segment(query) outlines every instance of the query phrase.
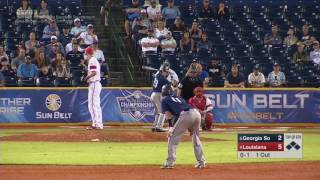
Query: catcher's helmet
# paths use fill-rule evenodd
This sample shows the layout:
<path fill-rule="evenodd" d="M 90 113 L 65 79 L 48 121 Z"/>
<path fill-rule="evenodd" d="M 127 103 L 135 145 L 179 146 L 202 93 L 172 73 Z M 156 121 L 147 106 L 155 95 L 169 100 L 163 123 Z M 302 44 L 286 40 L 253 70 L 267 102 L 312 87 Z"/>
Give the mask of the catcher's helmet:
<path fill-rule="evenodd" d="M 167 84 L 163 86 L 162 87 L 162 93 L 161 91 L 162 95 L 163 96 L 169 96 L 174 94 L 174 91 L 170 83 L 168 84 Z"/>

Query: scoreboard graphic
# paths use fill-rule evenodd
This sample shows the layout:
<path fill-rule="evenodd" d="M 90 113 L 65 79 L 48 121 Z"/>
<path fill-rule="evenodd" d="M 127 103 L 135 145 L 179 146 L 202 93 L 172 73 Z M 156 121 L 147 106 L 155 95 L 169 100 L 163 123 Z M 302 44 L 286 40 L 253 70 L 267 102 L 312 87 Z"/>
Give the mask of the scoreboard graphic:
<path fill-rule="evenodd" d="M 302 133 L 284 133 L 282 134 L 238 134 L 238 142 L 237 146 L 238 156 L 239 159 L 246 158 L 303 158 L 303 137 Z"/>

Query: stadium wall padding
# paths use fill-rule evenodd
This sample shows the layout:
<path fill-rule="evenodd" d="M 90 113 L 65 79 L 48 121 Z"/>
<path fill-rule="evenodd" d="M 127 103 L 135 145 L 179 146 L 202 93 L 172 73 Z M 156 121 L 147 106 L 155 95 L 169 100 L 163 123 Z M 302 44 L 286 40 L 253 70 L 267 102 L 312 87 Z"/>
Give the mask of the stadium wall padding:
<path fill-rule="evenodd" d="M 228 89 L 218 88 L 216 89 L 207 89 L 206 94 L 211 100 L 214 107 L 213 111 L 215 118 L 215 123 L 244 123 L 249 124 L 264 123 L 320 123 L 320 89 L 312 88 L 306 88 L 250 89 Z M 88 109 L 88 92 L 86 88 L 0 88 L 0 123 L 67 123 L 90 122 L 90 115 Z M 101 104 L 104 122 L 118 122 L 132 123 L 141 122 L 148 123 L 153 122 L 154 116 L 154 106 L 149 98 L 152 91 L 150 88 L 104 88 L 101 93 Z"/>

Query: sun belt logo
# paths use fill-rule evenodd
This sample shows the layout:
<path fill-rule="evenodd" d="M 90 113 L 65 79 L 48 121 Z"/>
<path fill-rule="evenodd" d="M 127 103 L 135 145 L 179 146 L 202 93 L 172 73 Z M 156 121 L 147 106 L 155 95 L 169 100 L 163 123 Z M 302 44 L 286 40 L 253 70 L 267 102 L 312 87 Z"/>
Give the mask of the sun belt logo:
<path fill-rule="evenodd" d="M 127 96 L 123 97 L 117 97 L 117 99 L 118 105 L 121 111 L 121 113 L 130 115 L 132 117 L 138 121 L 145 117 L 147 115 L 153 115 L 154 113 L 154 105 L 151 101 L 149 97 L 145 95 L 140 91 L 134 91 L 133 93 Z"/>
<path fill-rule="evenodd" d="M 42 120 L 52 119 L 50 120 L 57 119 L 70 120 L 72 116 L 72 113 L 68 112 L 60 112 L 64 110 L 57 111 L 61 108 L 62 102 L 62 101 L 59 95 L 55 94 L 51 94 L 47 96 L 45 100 L 45 104 L 48 110 L 52 111 L 54 112 L 36 112 L 36 119 L 44 119 Z"/>
<path fill-rule="evenodd" d="M 59 96 L 56 94 L 52 94 L 48 95 L 45 101 L 46 106 L 49 110 L 54 111 L 56 111 L 60 109 L 62 102 L 60 96 Z"/>

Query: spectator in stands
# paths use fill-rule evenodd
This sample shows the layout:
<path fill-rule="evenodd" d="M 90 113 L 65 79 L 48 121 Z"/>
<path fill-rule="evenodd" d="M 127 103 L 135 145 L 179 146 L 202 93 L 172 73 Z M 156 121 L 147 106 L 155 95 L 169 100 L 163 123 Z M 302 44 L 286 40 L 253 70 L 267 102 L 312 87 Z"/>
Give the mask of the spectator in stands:
<path fill-rule="evenodd" d="M 157 26 L 155 29 L 155 38 L 159 39 L 159 41 L 160 41 L 166 38 L 166 34 L 169 32 L 167 28 L 165 26 L 164 21 L 158 21 Z"/>
<path fill-rule="evenodd" d="M 196 63 L 196 69 L 198 73 L 198 76 L 202 82 L 204 87 L 208 86 L 209 80 L 209 76 L 208 72 L 204 69 L 203 70 L 203 65 L 199 64 L 201 63 Z"/>
<path fill-rule="evenodd" d="M 46 54 L 50 52 L 54 46 L 57 46 L 58 47 L 58 51 L 62 53 L 63 54 L 65 54 L 65 50 L 61 43 L 57 41 L 59 40 L 58 39 L 57 36 L 51 36 L 50 40 L 51 38 L 50 44 L 48 44 L 45 48 L 45 52 Z"/>
<path fill-rule="evenodd" d="M 29 53 L 31 51 L 35 51 L 35 48 L 40 45 L 40 42 L 36 40 L 36 33 L 33 31 L 29 33 L 29 40 L 25 42 L 26 52 L 27 53 Z"/>
<path fill-rule="evenodd" d="M 47 66 L 44 66 L 40 68 L 39 75 L 38 77 L 41 78 L 52 78 L 53 76 L 53 74 L 52 69 Z"/>
<path fill-rule="evenodd" d="M 278 34 L 278 26 L 274 24 L 272 25 L 271 34 L 269 33 L 265 35 L 264 40 L 264 44 L 267 45 L 280 45 L 282 44 L 282 40 L 280 36 Z"/>
<path fill-rule="evenodd" d="M 141 13 L 139 17 L 135 18 L 135 19 L 132 23 L 132 32 L 134 28 L 140 19 L 141 19 L 142 24 L 139 24 L 144 26 L 148 29 L 154 28 L 154 25 L 153 25 L 148 17 L 147 13 L 146 15 L 146 10 L 141 10 Z M 133 31 L 132 33 L 134 33 Z"/>
<path fill-rule="evenodd" d="M 144 5 L 142 6 L 146 7 L 150 7 L 151 6 L 151 2 L 154 0 L 145 0 L 144 3 Z M 155 0 L 157 7 L 159 4 L 161 7 L 161 4 L 159 2 L 159 0 Z"/>
<path fill-rule="evenodd" d="M 41 51 L 37 53 L 34 61 L 33 64 L 35 64 L 37 67 L 39 69 L 45 66 L 49 66 L 50 62 L 47 58 L 46 59 L 45 52 L 43 51 Z"/>
<path fill-rule="evenodd" d="M 160 43 L 158 39 L 154 37 L 154 33 L 153 29 L 149 29 L 148 32 L 148 37 L 142 38 L 140 43 L 142 47 L 142 51 L 144 54 L 149 52 L 156 53 L 157 51 L 157 49 Z"/>
<path fill-rule="evenodd" d="M 297 64 L 302 64 L 306 63 L 310 61 L 308 53 L 305 50 L 305 45 L 303 43 L 299 43 L 301 44 L 298 44 L 297 53 L 296 51 L 293 55 L 293 62 Z"/>
<path fill-rule="evenodd" d="M 139 0 L 132 0 L 132 4 L 126 9 L 126 13 L 125 26 L 125 30 L 127 37 L 125 38 L 129 38 L 131 33 L 130 28 L 132 24 L 132 23 L 136 18 L 140 17 L 141 10 L 140 8 L 140 4 Z"/>
<path fill-rule="evenodd" d="M 203 0 L 203 5 L 199 11 L 199 18 L 204 19 L 214 19 L 215 17 L 215 10 L 214 8 L 210 6 L 210 1 L 208 0 Z M 221 13 L 223 13 L 222 11 Z"/>
<path fill-rule="evenodd" d="M 39 9 L 35 11 L 34 16 L 35 19 L 44 20 L 50 20 L 50 13 L 48 9 L 48 5 L 47 0 L 41 0 L 40 8 Z"/>
<path fill-rule="evenodd" d="M 61 43 L 63 47 L 67 47 L 66 46 L 70 41 L 71 43 L 72 35 L 70 33 L 70 29 L 68 25 L 64 25 L 63 28 L 62 34 L 60 34 L 59 38 L 59 42 Z"/>
<path fill-rule="evenodd" d="M 218 82 L 219 80 L 223 80 L 222 79 L 225 75 L 223 70 L 220 64 L 219 63 L 219 59 L 217 57 L 213 57 L 211 61 L 211 64 L 207 67 L 207 71 L 209 75 L 209 82 L 210 86 L 215 86 Z"/>
<path fill-rule="evenodd" d="M 30 56 L 28 56 L 24 59 L 26 59 L 25 63 L 20 64 L 17 71 L 17 75 L 20 80 L 24 79 L 25 78 L 36 78 L 38 75 L 38 70 L 36 66 L 37 65 L 32 64 L 32 61 Z"/>
<path fill-rule="evenodd" d="M 216 16 L 218 20 L 223 20 L 228 18 L 229 16 L 229 10 L 225 5 L 224 1 L 220 1 L 220 2 L 217 8 L 216 9 L 217 14 Z"/>
<path fill-rule="evenodd" d="M 69 69 L 68 64 L 66 60 L 64 59 L 59 63 L 58 63 L 55 69 L 54 76 L 56 76 L 58 78 L 69 78 L 71 77 L 70 68 Z"/>
<path fill-rule="evenodd" d="M 174 33 L 174 32 L 178 32 L 182 34 L 186 31 L 186 29 L 180 16 L 177 16 L 175 19 L 174 25 L 169 28 L 170 31 Z"/>
<path fill-rule="evenodd" d="M 319 41 L 314 41 L 313 44 L 313 51 L 310 52 L 310 60 L 313 61 L 314 64 L 320 65 L 320 52 Z"/>
<path fill-rule="evenodd" d="M 169 20 L 174 20 L 177 16 L 181 16 L 181 14 L 179 8 L 174 6 L 174 0 L 167 0 L 168 6 L 162 9 L 162 16 L 166 21 Z"/>
<path fill-rule="evenodd" d="M 172 37 L 172 33 L 170 31 L 166 34 L 166 38 L 161 41 L 161 44 L 162 52 L 168 53 L 166 52 L 174 53 L 175 51 L 175 49 L 177 45 L 176 40 Z"/>
<path fill-rule="evenodd" d="M 60 53 L 62 52 L 60 52 L 58 44 L 53 44 L 52 48 L 51 49 L 47 54 L 46 52 L 47 60 L 48 58 L 51 64 L 55 59 L 58 53 L 62 54 Z"/>
<path fill-rule="evenodd" d="M 20 64 L 25 63 L 26 50 L 22 48 L 20 48 L 19 51 L 18 56 L 11 61 L 11 67 L 14 71 L 15 70 L 19 67 Z"/>
<path fill-rule="evenodd" d="M 52 18 L 49 22 L 49 24 L 44 28 L 43 33 L 42 39 L 45 41 L 51 40 L 49 39 L 53 36 L 59 36 L 60 32 L 59 34 L 59 30 L 55 20 L 53 19 Z"/>
<path fill-rule="evenodd" d="M 89 24 L 87 27 L 87 31 L 81 33 L 79 37 L 80 37 L 80 45 L 84 45 L 86 47 L 92 45 L 94 41 L 98 41 L 98 37 L 97 36 L 94 32 L 94 28 L 92 24 Z"/>
<path fill-rule="evenodd" d="M 71 51 L 72 51 L 73 47 L 73 44 L 77 44 L 78 46 L 78 51 L 83 52 L 83 49 L 78 45 L 78 41 L 77 38 L 73 37 L 71 40 L 71 42 L 67 44 L 65 48 L 65 52 L 67 53 Z"/>
<path fill-rule="evenodd" d="M 189 31 L 191 38 L 195 41 L 196 41 L 200 40 L 202 33 L 202 29 L 201 29 L 199 24 L 197 20 L 194 20 L 191 27 Z"/>
<path fill-rule="evenodd" d="M 297 44 L 298 40 L 298 39 L 295 35 L 294 29 L 290 27 L 287 33 L 289 35 L 287 36 L 286 36 L 283 42 L 283 44 L 287 46 L 287 47 L 291 47 L 293 45 Z"/>
<path fill-rule="evenodd" d="M 81 36 L 80 35 L 81 33 L 86 31 L 86 27 L 81 25 L 81 22 L 79 18 L 75 18 L 74 21 L 74 27 L 71 28 L 70 34 L 74 36 L 75 37 Z"/>
<path fill-rule="evenodd" d="M 207 34 L 206 33 L 202 33 L 201 35 L 201 39 L 200 40 L 197 44 L 197 52 L 202 51 L 204 51 L 202 50 L 209 52 L 207 51 L 212 51 L 212 42 L 208 40 Z"/>
<path fill-rule="evenodd" d="M 73 43 L 72 46 L 72 51 L 68 52 L 66 56 L 66 59 L 69 63 L 70 61 L 70 66 L 73 67 L 79 67 L 83 66 L 84 68 L 84 58 L 83 53 L 79 51 L 79 45 L 77 43 Z"/>
<path fill-rule="evenodd" d="M 244 88 L 245 86 L 245 78 L 243 74 L 239 72 L 239 65 L 237 64 L 233 64 L 231 69 L 231 73 L 228 73 L 225 80 L 224 85 L 224 87 L 231 87 L 231 88 L 235 87 L 240 88 Z"/>
<path fill-rule="evenodd" d="M 273 71 L 269 73 L 268 78 L 268 82 L 270 87 L 281 87 L 285 85 L 286 84 L 286 80 L 285 75 L 284 73 L 280 71 L 280 64 L 276 63 L 275 63 L 273 67 Z"/>
<path fill-rule="evenodd" d="M 312 37 L 309 31 L 309 27 L 310 28 L 308 24 L 304 24 L 302 28 L 302 34 L 300 40 L 302 42 L 307 46 L 313 45 L 312 44 L 314 40 L 313 38 L 312 40 Z"/>
<path fill-rule="evenodd" d="M 7 58 L 3 57 L 0 60 L 1 61 L 0 64 L 0 72 L 6 77 L 14 77 L 16 76 L 16 72 L 13 70 L 12 69 L 10 66 L 9 61 Z"/>
<path fill-rule="evenodd" d="M 185 31 L 181 40 L 180 41 L 180 49 L 182 53 L 192 53 L 194 50 L 194 44 L 195 44 L 193 39 L 191 38 L 190 37 L 190 33 L 187 31 Z"/>
<path fill-rule="evenodd" d="M 51 60 L 51 64 L 54 70 L 56 71 L 56 70 L 58 66 L 59 64 L 60 66 L 61 62 L 65 60 L 64 55 L 63 57 L 62 53 L 58 52 L 56 53 L 56 57 Z"/>
<path fill-rule="evenodd" d="M 5 80 L 4 76 L 0 70 L 0 87 L 3 87 L 5 84 Z"/>
<path fill-rule="evenodd" d="M 260 68 L 259 65 L 255 65 L 253 69 L 253 72 L 249 74 L 248 79 L 248 83 L 250 87 L 258 88 L 260 87 L 264 87 L 264 86 L 266 82 L 264 74 L 260 72 Z"/>
<path fill-rule="evenodd" d="M 156 22 L 160 20 L 162 15 L 161 14 L 161 6 L 158 4 L 157 4 L 156 0 L 151 0 L 151 6 L 150 6 L 145 10 L 147 10 L 147 14 L 149 18 L 152 22 Z"/>
<path fill-rule="evenodd" d="M 146 36 L 147 36 L 148 32 L 148 27 L 146 26 L 145 25 L 141 17 L 140 17 L 136 19 L 133 28 L 132 32 L 133 34 L 132 38 L 135 40 L 139 40 Z"/>
<path fill-rule="evenodd" d="M 20 21 L 30 21 L 32 20 L 33 12 L 32 8 L 30 7 L 29 2 L 28 0 L 23 0 L 21 1 L 21 5 L 17 10 L 16 14 L 17 16 L 17 20 Z"/>
<path fill-rule="evenodd" d="M 101 5 L 100 14 L 104 19 L 104 25 L 106 28 L 109 24 L 108 23 L 108 18 L 110 10 L 112 6 L 113 0 L 105 0 L 105 2 Z"/>
<path fill-rule="evenodd" d="M 1 60 L 4 56 L 6 59 L 10 59 L 9 58 L 4 49 L 4 47 L 1 43 L 0 45 L 0 58 Z"/>

